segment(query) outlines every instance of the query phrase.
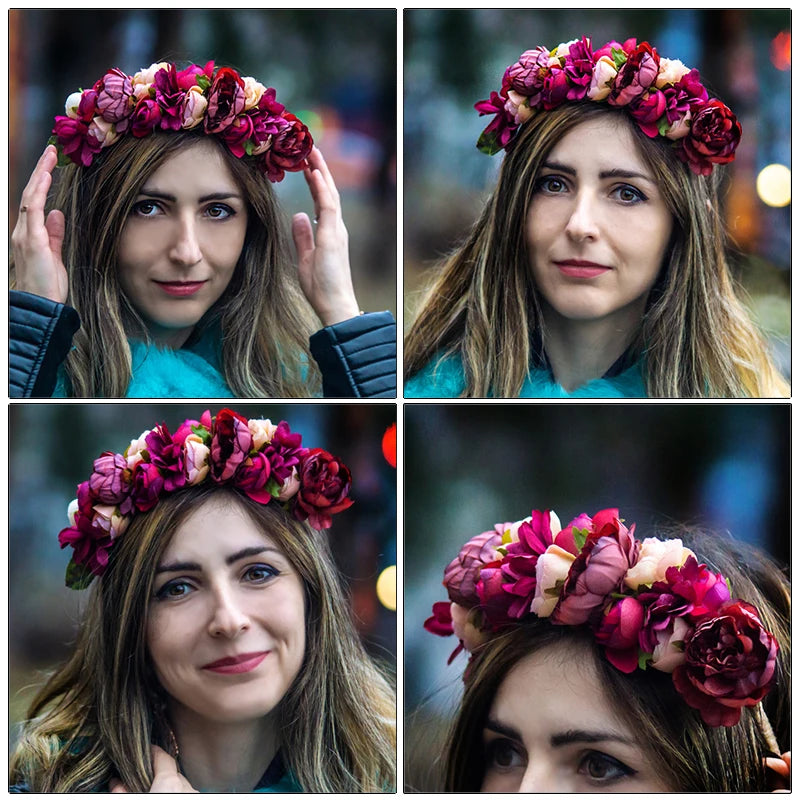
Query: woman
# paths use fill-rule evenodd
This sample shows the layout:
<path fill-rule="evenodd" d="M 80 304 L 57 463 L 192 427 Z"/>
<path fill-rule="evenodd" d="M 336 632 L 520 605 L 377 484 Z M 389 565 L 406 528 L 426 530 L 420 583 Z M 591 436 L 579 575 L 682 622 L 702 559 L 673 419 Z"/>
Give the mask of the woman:
<path fill-rule="evenodd" d="M 479 113 L 496 115 L 479 139 L 478 148 L 489 154 L 507 150 L 496 189 L 464 245 L 446 259 L 405 341 L 406 396 L 523 397 L 643 397 L 775 396 L 788 394 L 788 386 L 771 361 L 761 337 L 736 296 L 724 251 L 725 234 L 719 201 L 720 166 L 733 160 L 742 130 L 734 115 L 721 101 L 710 98 L 696 71 L 661 56 L 647 42 L 611 42 L 595 51 L 586 37 L 554 48 L 527 50 L 504 74 L 501 91 L 475 106 Z"/>
<path fill-rule="evenodd" d="M 464 676 L 465 691 L 447 750 L 445 783 L 449 791 L 716 791 L 745 792 L 785 786 L 788 778 L 790 722 L 789 583 L 766 556 L 707 534 L 637 540 L 620 519 L 618 509 L 607 509 L 590 517 L 583 513 L 563 529 L 553 511 L 535 511 L 524 521 L 502 524 L 470 540 L 444 572 L 450 603 L 437 603 L 425 628 L 440 635 L 455 633 L 472 656 Z"/>
<path fill-rule="evenodd" d="M 395 330 L 391 313 L 361 314 L 352 288 L 345 228 L 334 181 L 306 126 L 277 102 L 275 91 L 226 67 L 192 65 L 182 70 L 164 61 L 130 76 L 117 69 L 108 72 L 89 89 L 70 96 L 25 190 L 12 240 L 16 290 L 11 299 L 11 396 L 262 396 L 287 397 L 320 394 L 332 396 L 395 396 Z M 286 171 L 303 171 L 314 201 L 316 234 L 306 214 L 296 214 L 291 224 L 299 267 L 292 267 L 277 200 L 269 183 L 282 180 Z M 52 210 L 44 214 L 55 165 L 63 165 Z M 308 304 L 325 327 L 308 339 L 314 328 Z"/>
<path fill-rule="evenodd" d="M 121 454 L 103 453 L 70 507 L 71 524 L 58 535 L 61 546 L 74 548 L 67 572 L 67 585 L 78 590 L 94 583 L 74 653 L 37 694 L 11 764 L 11 787 L 24 791 L 312 791 L 388 791 L 394 786 L 394 695 L 383 675 L 367 656 L 354 629 L 325 536 L 333 515 L 349 507 L 350 472 L 338 458 L 320 449 L 308 449 L 286 423 L 245 418 L 225 408 L 217 416 L 185 421 L 173 435 L 163 424 L 145 432 Z"/>

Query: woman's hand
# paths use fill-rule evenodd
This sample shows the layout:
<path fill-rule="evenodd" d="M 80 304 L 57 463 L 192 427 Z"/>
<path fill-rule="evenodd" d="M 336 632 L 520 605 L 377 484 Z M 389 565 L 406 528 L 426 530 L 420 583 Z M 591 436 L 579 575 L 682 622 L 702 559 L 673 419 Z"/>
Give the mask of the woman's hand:
<path fill-rule="evenodd" d="M 299 281 L 303 292 L 324 326 L 332 325 L 358 315 L 359 309 L 352 285 L 348 251 L 348 235 L 342 218 L 339 195 L 330 172 L 320 151 L 315 146 L 308 159 L 309 167 L 303 171 L 313 198 L 317 222 L 316 237 L 307 213 L 296 214 L 292 221 L 292 233 L 297 253 Z"/>
<path fill-rule="evenodd" d="M 774 792 L 789 792 L 791 784 L 791 752 L 789 751 L 782 754 L 780 759 L 772 756 L 764 758 L 764 763 L 768 773 L 769 788 Z"/>
<path fill-rule="evenodd" d="M 52 181 L 52 172 L 57 162 L 57 152 L 54 146 L 48 145 L 38 162 L 23 192 L 18 220 L 11 237 L 17 289 L 44 297 L 55 302 L 66 303 L 68 289 L 68 278 L 61 254 L 65 228 L 64 214 L 59 210 L 52 210 L 45 219 L 44 211 L 48 191 Z"/>
<path fill-rule="evenodd" d="M 193 793 L 197 792 L 183 775 L 179 772 L 176 761 L 166 751 L 155 745 L 151 745 L 152 752 L 154 779 L 149 791 L 151 793 Z M 110 784 L 110 792 L 115 793 L 129 793 L 129 789 L 117 779 L 111 779 Z"/>

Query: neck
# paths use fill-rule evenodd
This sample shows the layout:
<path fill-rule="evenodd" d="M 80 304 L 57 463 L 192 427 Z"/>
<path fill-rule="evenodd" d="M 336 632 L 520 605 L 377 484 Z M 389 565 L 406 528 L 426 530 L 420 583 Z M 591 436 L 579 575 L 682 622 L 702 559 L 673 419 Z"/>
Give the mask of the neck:
<path fill-rule="evenodd" d="M 170 716 L 180 751 L 179 761 L 181 770 L 194 788 L 202 792 L 251 792 L 265 772 L 278 750 L 278 738 L 274 712 L 264 717 L 242 722 L 217 722 L 208 720 L 182 706 L 170 708 Z"/>
<path fill-rule="evenodd" d="M 588 382 L 602 377 L 607 371 L 625 352 L 631 343 L 642 317 L 643 308 L 627 307 L 612 315 L 598 319 L 578 320 L 565 318 L 543 302 L 542 311 L 544 322 L 544 347 L 556 381 L 567 391 L 573 391 Z"/>

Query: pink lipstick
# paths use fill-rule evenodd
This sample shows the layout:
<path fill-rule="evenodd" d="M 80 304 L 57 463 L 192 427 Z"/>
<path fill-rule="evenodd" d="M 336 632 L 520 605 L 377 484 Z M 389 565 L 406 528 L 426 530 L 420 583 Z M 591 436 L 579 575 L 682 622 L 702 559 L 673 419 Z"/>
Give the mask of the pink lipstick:
<path fill-rule="evenodd" d="M 570 259 L 571 260 L 558 261 L 554 262 L 561 273 L 568 277 L 574 278 L 587 279 L 594 278 L 612 269 L 594 262 Z"/>
<path fill-rule="evenodd" d="M 154 281 L 158 286 L 167 293 L 173 296 L 180 297 L 184 297 L 193 295 L 202 288 L 206 281 L 193 281 L 189 282 L 169 281 Z"/>
<path fill-rule="evenodd" d="M 242 654 L 235 656 L 223 658 L 205 665 L 201 668 L 221 674 L 240 674 L 249 672 L 257 668 L 271 651 L 263 651 L 259 652 Z"/>

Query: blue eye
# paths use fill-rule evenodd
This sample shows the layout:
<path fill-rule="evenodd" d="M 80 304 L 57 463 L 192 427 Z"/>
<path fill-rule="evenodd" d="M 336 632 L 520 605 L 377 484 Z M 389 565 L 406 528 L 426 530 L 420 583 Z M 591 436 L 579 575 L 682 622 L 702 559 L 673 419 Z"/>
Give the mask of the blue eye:
<path fill-rule="evenodd" d="M 578 772 L 588 778 L 591 782 L 600 784 L 611 783 L 636 773 L 636 771 L 613 757 L 596 751 L 589 751 L 582 758 L 579 765 Z"/>
<path fill-rule="evenodd" d="M 181 599 L 191 593 L 194 589 L 187 581 L 179 579 L 168 582 L 156 592 L 156 598 L 159 600 Z"/>
<path fill-rule="evenodd" d="M 243 575 L 244 581 L 252 583 L 261 584 L 280 574 L 278 570 L 270 565 L 260 564 L 248 566 Z"/>

